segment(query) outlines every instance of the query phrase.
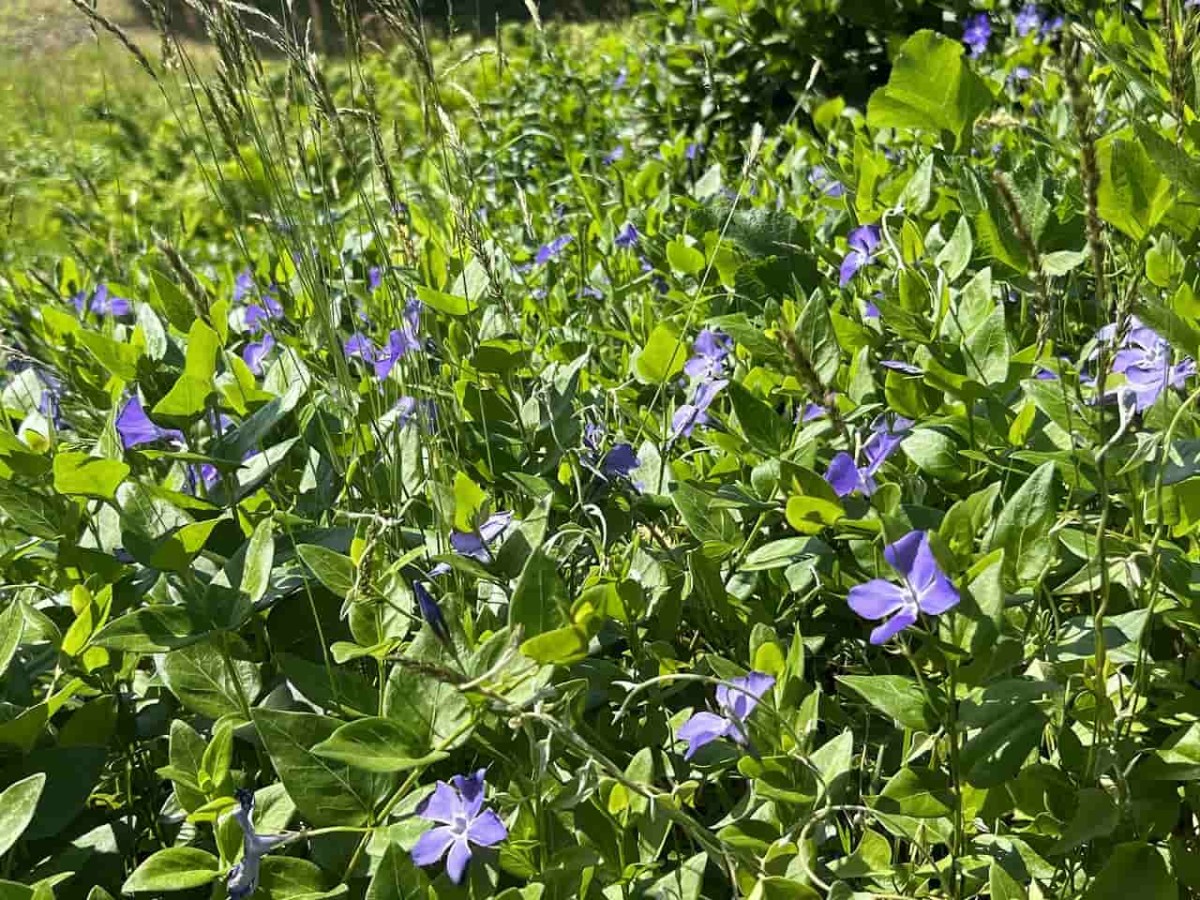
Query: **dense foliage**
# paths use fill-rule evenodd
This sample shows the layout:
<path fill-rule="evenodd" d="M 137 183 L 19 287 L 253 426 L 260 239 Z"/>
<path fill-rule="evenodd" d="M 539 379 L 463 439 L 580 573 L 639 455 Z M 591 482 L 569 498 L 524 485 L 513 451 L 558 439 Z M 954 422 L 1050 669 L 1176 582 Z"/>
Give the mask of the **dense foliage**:
<path fill-rule="evenodd" d="M 1195 605 L 1200 514 L 1197 87 L 1191 61 L 1200 12 L 1174 1 L 1063 18 L 1032 6 L 948 17 L 878 50 L 892 62 L 860 103 L 809 80 L 785 88 L 797 111 L 743 132 L 717 101 L 701 110 L 679 64 L 728 3 L 668 8 L 620 28 L 507 28 L 494 44 L 431 46 L 401 2 L 375 4 L 394 50 L 348 29 L 346 60 L 320 60 L 286 27 L 197 1 L 211 45 L 166 41 L 166 56 L 135 60 L 140 87 L 96 97 L 70 143 L 35 128 L 5 138 L 0 185 L 11 199 L 0 257 L 5 372 L 0 464 L 0 897 L 523 898 L 1181 897 L 1200 891 L 1200 696 Z M 703 53 L 721 85 L 743 81 L 742 49 L 713 42 Z"/>

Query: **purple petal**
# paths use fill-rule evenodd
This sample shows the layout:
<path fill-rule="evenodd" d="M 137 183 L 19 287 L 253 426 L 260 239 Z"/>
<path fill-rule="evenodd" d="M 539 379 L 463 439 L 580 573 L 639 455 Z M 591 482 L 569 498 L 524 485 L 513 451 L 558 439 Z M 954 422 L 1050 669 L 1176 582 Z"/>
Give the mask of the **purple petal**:
<path fill-rule="evenodd" d="M 917 618 L 917 610 L 911 607 L 904 607 L 885 623 L 873 629 L 869 639 L 872 645 L 881 645 L 904 629 L 915 623 Z"/>
<path fill-rule="evenodd" d="M 839 269 L 839 286 L 844 288 L 850 283 L 854 276 L 862 267 L 866 263 L 866 259 L 860 252 L 851 250 L 844 258 Z"/>
<path fill-rule="evenodd" d="M 116 419 L 116 427 L 125 449 L 166 439 L 183 443 L 183 433 L 176 429 L 165 429 L 152 422 L 146 413 L 139 397 L 135 393 L 126 402 Z"/>
<path fill-rule="evenodd" d="M 923 370 L 916 366 L 906 362 L 898 360 L 881 360 L 880 365 L 886 368 L 906 374 L 911 375 L 919 375 L 923 374 Z"/>
<path fill-rule="evenodd" d="M 704 423 L 708 416 L 692 404 L 685 404 L 676 409 L 672 419 L 672 438 L 691 437 L 695 425 Z"/>
<path fill-rule="evenodd" d="M 875 579 L 864 584 L 854 586 L 849 592 L 847 599 L 849 605 L 854 612 L 864 618 L 876 620 L 883 618 L 902 608 L 909 600 L 907 593 L 900 587 L 882 579 Z"/>
<path fill-rule="evenodd" d="M 693 402 L 698 409 L 703 411 L 707 410 L 719 392 L 727 386 L 729 382 L 726 378 L 713 381 L 705 382 L 698 386 Z"/>
<path fill-rule="evenodd" d="M 875 251 L 881 242 L 881 230 L 879 226 L 873 225 L 866 225 L 854 229 L 848 237 L 848 243 L 852 250 L 859 252 L 863 256 L 865 262 Z"/>
<path fill-rule="evenodd" d="M 467 818 L 474 818 L 479 812 L 482 807 L 484 797 L 486 769 L 482 768 L 468 775 L 457 775 L 452 778 L 452 784 L 462 797 L 463 809 Z"/>
<path fill-rule="evenodd" d="M 265 333 L 261 341 L 249 343 L 243 350 L 243 359 L 249 369 L 256 375 L 261 375 L 263 370 L 263 362 L 275 345 L 275 340 L 270 333 Z"/>
<path fill-rule="evenodd" d="M 676 731 L 676 738 L 689 744 L 683 757 L 690 759 L 700 748 L 713 741 L 727 735 L 732 730 L 736 732 L 736 728 L 730 721 L 716 714 L 706 711 L 695 714 Z"/>
<path fill-rule="evenodd" d="M 863 315 L 864 319 L 872 320 L 876 320 L 881 317 L 881 313 L 877 304 L 873 301 L 868 300 L 865 304 Z"/>
<path fill-rule="evenodd" d="M 938 571 L 932 581 L 922 590 L 918 594 L 918 603 L 921 611 L 929 615 L 938 615 L 944 613 L 958 604 L 961 596 L 953 584 L 942 572 Z"/>
<path fill-rule="evenodd" d="M 464 808 L 462 796 L 448 784 L 442 781 L 438 781 L 433 792 L 417 806 L 416 813 L 420 817 L 433 821 L 448 824 L 454 823 L 456 817 L 464 816 Z"/>
<path fill-rule="evenodd" d="M 884 555 L 889 564 L 907 580 L 912 580 L 919 555 L 923 547 L 928 553 L 927 536 L 924 531 L 912 531 L 894 543 L 885 547 Z"/>
<path fill-rule="evenodd" d="M 497 814 L 489 809 L 485 809 L 472 821 L 468 829 L 468 836 L 469 840 L 480 846 L 490 847 L 503 841 L 508 837 L 507 829 Z"/>
<path fill-rule="evenodd" d="M 617 443 L 605 456 L 601 464 L 601 472 L 608 477 L 629 477 L 633 471 L 640 466 L 640 461 L 631 445 L 627 443 Z"/>
<path fill-rule="evenodd" d="M 446 872 L 452 882 L 457 885 L 462 882 L 467 866 L 472 856 L 472 851 L 465 835 L 452 842 L 446 861 Z"/>
<path fill-rule="evenodd" d="M 456 840 L 455 834 L 451 826 L 437 826 L 423 833 L 418 839 L 411 852 L 411 857 L 414 863 L 419 866 L 427 866 L 437 863 Z"/>
<path fill-rule="evenodd" d="M 490 563 L 492 557 L 484 541 L 480 535 L 474 532 L 452 531 L 450 538 L 450 542 L 453 550 L 460 555 L 475 559 L 485 564 Z"/>
<path fill-rule="evenodd" d="M 344 342 L 344 352 L 347 358 L 357 357 L 371 363 L 375 357 L 375 349 L 371 339 L 361 333 L 356 333 Z"/>
<path fill-rule="evenodd" d="M 849 453 L 843 451 L 836 454 L 824 476 L 838 497 L 844 497 L 863 489 L 863 479 L 858 467 Z"/>
<path fill-rule="evenodd" d="M 732 678 L 728 684 L 717 685 L 716 696 L 718 706 L 732 718 L 744 722 L 760 702 L 762 696 L 775 685 L 775 677 L 759 672 L 750 672 L 747 676 Z"/>
<path fill-rule="evenodd" d="M 492 515 L 479 527 L 479 534 L 485 542 L 490 543 L 500 536 L 512 521 L 513 512 L 503 511 Z"/>

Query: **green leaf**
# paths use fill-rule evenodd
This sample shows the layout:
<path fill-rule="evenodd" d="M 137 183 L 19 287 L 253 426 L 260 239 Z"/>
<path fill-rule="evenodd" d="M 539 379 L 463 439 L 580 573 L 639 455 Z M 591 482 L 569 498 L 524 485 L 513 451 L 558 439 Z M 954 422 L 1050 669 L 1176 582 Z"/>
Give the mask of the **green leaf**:
<path fill-rule="evenodd" d="M 771 406 L 753 394 L 737 381 L 731 381 L 727 388 L 738 422 L 748 441 L 754 449 L 766 456 L 778 456 L 784 449 L 791 430 Z"/>
<path fill-rule="evenodd" d="M 314 544 L 302 544 L 297 546 L 297 552 L 304 564 L 313 574 L 330 592 L 344 599 L 349 595 L 355 585 L 355 566 L 350 558 L 326 547 Z"/>
<path fill-rule="evenodd" d="M 682 371 L 687 357 L 687 353 L 678 328 L 669 322 L 662 322 L 652 330 L 646 344 L 637 355 L 635 363 L 635 371 L 639 380 L 646 384 L 663 384 Z"/>
<path fill-rule="evenodd" d="M 417 285 L 415 289 L 418 299 L 428 307 L 451 316 L 465 316 L 469 311 L 470 307 L 467 298 L 439 291 L 424 285 Z"/>
<path fill-rule="evenodd" d="M 1013 705 L 978 732 L 962 747 L 960 759 L 961 768 L 971 784 L 981 788 L 996 787 L 1017 776 L 1029 756 L 1040 744 L 1047 717 L 1038 708 L 1026 703 Z"/>
<path fill-rule="evenodd" d="M 989 868 L 989 886 L 992 900 L 1027 900 L 1028 894 L 1024 887 L 1005 871 L 998 861 L 993 860 Z"/>
<path fill-rule="evenodd" d="M 426 876 L 412 861 L 410 856 L 398 843 L 389 843 L 367 890 L 366 900 L 425 900 L 428 889 Z"/>
<path fill-rule="evenodd" d="M 900 675 L 879 675 L 875 676 L 847 675 L 837 677 L 838 682 L 856 693 L 878 710 L 904 727 L 915 730 L 928 729 L 936 723 L 936 717 L 924 691 L 911 679 Z"/>
<path fill-rule="evenodd" d="M 1107 853 L 1104 867 L 1083 896 L 1083 900 L 1129 900 L 1132 896 L 1142 900 L 1179 900 L 1178 887 L 1159 851 L 1153 846 L 1140 843 L 1124 843 Z"/>
<path fill-rule="evenodd" d="M 1078 792 L 1076 809 L 1055 848 L 1055 853 L 1064 854 L 1113 833 L 1120 821 L 1120 811 L 1115 801 L 1101 788 L 1083 788 Z"/>
<path fill-rule="evenodd" d="M 873 128 L 907 129 L 950 133 L 957 148 L 966 142 L 975 119 L 991 105 L 992 97 L 987 85 L 962 59 L 963 47 L 959 42 L 924 29 L 916 33 L 903 44 L 894 62 L 888 83 L 874 92 L 868 102 L 867 123 Z"/>
<path fill-rule="evenodd" d="M 973 249 L 973 242 L 968 216 L 961 216 L 950 238 L 937 256 L 935 262 L 946 274 L 948 281 L 952 283 L 966 270 L 970 262 Z"/>
<path fill-rule="evenodd" d="M 255 528 L 248 543 L 243 565 L 240 590 L 247 595 L 251 603 L 258 603 L 265 594 L 270 584 L 270 577 L 274 560 L 274 548 L 272 520 L 266 517 Z"/>
<path fill-rule="evenodd" d="M 32 820 L 46 781 L 46 774 L 39 772 L 14 783 L 0 793 L 0 857 L 3 857 L 22 835 Z"/>
<path fill-rule="evenodd" d="M 156 852 L 150 856 L 131 874 L 122 887 L 124 893 L 159 891 L 177 891 L 206 885 L 215 880 L 219 873 L 219 860 L 212 854 L 193 847 L 173 847 Z"/>
<path fill-rule="evenodd" d="M 586 658 L 590 639 L 587 630 L 577 625 L 572 624 L 539 634 L 523 642 L 520 649 L 523 654 L 541 664 L 563 665 Z"/>
<path fill-rule="evenodd" d="M 695 248 L 689 246 L 681 239 L 676 239 L 669 242 L 667 246 L 667 256 L 668 262 L 674 271 L 687 275 L 696 275 L 704 269 L 705 263 L 705 258 L 703 253 Z"/>
<path fill-rule="evenodd" d="M 801 355 L 812 367 L 822 385 L 828 386 L 833 383 L 839 369 L 841 352 L 829 313 L 828 300 L 819 292 L 813 292 L 801 310 L 795 329 L 795 338 Z"/>
<path fill-rule="evenodd" d="M 951 815 L 956 805 L 949 780 L 941 771 L 921 768 L 903 768 L 889 780 L 877 801 L 877 808 L 883 811 L 918 818 L 939 818 Z"/>
<path fill-rule="evenodd" d="M 154 288 L 152 296 L 152 305 L 161 312 L 170 324 L 181 332 L 188 332 L 196 318 L 196 314 L 193 304 L 175 283 L 169 275 L 157 269 L 151 269 L 151 278 Z"/>
<path fill-rule="evenodd" d="M 193 419 L 204 413 L 210 396 L 215 390 L 214 380 L 217 356 L 220 348 L 220 340 L 215 331 L 198 318 L 192 325 L 189 331 L 184 370 L 167 395 L 154 406 L 153 414 L 174 418 Z"/>
<path fill-rule="evenodd" d="M 425 753 L 451 749 L 468 739 L 471 716 L 470 704 L 455 686 L 429 675 L 397 666 L 391 671 L 385 691 L 385 715 L 405 733 L 404 746 Z"/>
<path fill-rule="evenodd" d="M 82 330 L 77 333 L 77 338 L 96 360 L 110 375 L 126 382 L 136 381 L 137 376 L 137 367 L 140 354 L 137 348 L 128 344 L 120 343 L 96 331 Z"/>
<path fill-rule="evenodd" d="M 802 558 L 818 555 L 813 546 L 815 542 L 808 538 L 792 538 L 779 539 L 757 548 L 746 556 L 741 567 L 741 571 L 756 571 L 783 568 Z"/>
<path fill-rule="evenodd" d="M 156 545 L 148 562 L 151 567 L 163 571 L 184 572 L 190 569 L 192 561 L 202 550 L 215 527 L 222 521 L 223 516 L 187 524 L 161 539 Z"/>
<path fill-rule="evenodd" d="M 24 617 L 20 602 L 13 600 L 8 605 L 0 614 L 0 679 L 4 676 L 23 638 L 24 628 Z"/>
<path fill-rule="evenodd" d="M 487 500 L 487 494 L 464 472 L 460 471 L 455 474 L 454 491 L 454 529 L 465 532 L 471 532 L 476 528 L 479 516 Z"/>
<path fill-rule="evenodd" d="M 825 498 L 797 495 L 788 500 L 785 512 L 786 520 L 791 527 L 802 534 L 814 535 L 839 521 L 844 515 L 844 509 L 840 504 Z"/>
<path fill-rule="evenodd" d="M 258 894 L 273 900 L 323 900 L 327 898 L 343 897 L 349 892 L 344 884 L 333 890 L 327 890 L 328 879 L 321 868 L 310 860 L 280 855 L 272 855 L 262 859 Z"/>
<path fill-rule="evenodd" d="M 0 479 L 0 508 L 13 521 L 14 525 L 32 536 L 47 538 L 56 538 L 61 532 L 64 515 L 57 503 L 34 492 L 5 479 Z"/>
<path fill-rule="evenodd" d="M 184 608 L 176 606 L 156 605 L 136 610 L 111 621 L 92 638 L 91 644 L 109 649 L 140 653 L 153 653 L 180 648 L 204 639 L 206 632 Z"/>
<path fill-rule="evenodd" d="M 958 445 L 953 439 L 942 432 L 932 428 L 917 428 L 902 441 L 901 446 L 907 456 L 923 471 L 936 478 L 952 483 L 957 483 L 965 477 Z"/>
<path fill-rule="evenodd" d="M 246 703 L 253 703 L 263 688 L 258 665 L 249 661 L 232 659 L 227 664 L 218 649 L 210 642 L 203 642 L 168 653 L 160 661 L 159 672 L 166 685 L 186 708 L 215 720 L 227 715 L 241 716 L 244 712 L 243 695 Z"/>
<path fill-rule="evenodd" d="M 412 731 L 404 729 L 393 720 L 380 717 L 371 717 L 353 721 L 340 727 L 326 740 L 312 748 L 317 755 L 369 771 L 383 773 L 400 772 L 433 764 L 449 755 L 442 751 L 425 752 L 425 748 L 411 745 Z"/>
<path fill-rule="evenodd" d="M 394 782 L 391 776 L 364 772 L 314 754 L 312 748 L 331 737 L 340 725 L 338 720 L 320 715 L 258 708 L 253 711 L 253 721 L 283 785 L 299 812 L 316 825 L 336 825 L 359 826 L 369 820 L 375 806 L 390 790 Z"/>
<path fill-rule="evenodd" d="M 1057 481 L 1054 462 L 1046 462 L 1037 468 L 1020 486 L 1014 495 L 1005 502 L 986 540 L 986 551 L 1004 549 L 1005 577 L 1023 584 L 1037 578 L 1054 559 L 1055 543 L 1048 538 L 1057 513 L 1056 492 Z"/>
<path fill-rule="evenodd" d="M 569 600 L 566 586 L 559 573 L 559 565 L 542 550 L 538 549 L 530 555 L 517 581 L 509 607 L 509 626 L 514 629 L 521 628 L 524 638 L 528 639 L 566 624 L 566 609 Z"/>
<path fill-rule="evenodd" d="M 1099 141 L 1096 147 L 1100 176 L 1098 196 L 1100 214 L 1103 219 L 1137 241 L 1141 240 L 1161 221 L 1173 202 L 1170 182 L 1164 178 L 1141 144 L 1123 137 L 1111 136 Z"/>
<path fill-rule="evenodd" d="M 131 468 L 121 460 L 97 458 L 81 452 L 60 452 L 55 457 L 53 463 L 54 489 L 61 494 L 93 497 L 108 500 L 114 499 L 117 488 L 129 474 Z"/>

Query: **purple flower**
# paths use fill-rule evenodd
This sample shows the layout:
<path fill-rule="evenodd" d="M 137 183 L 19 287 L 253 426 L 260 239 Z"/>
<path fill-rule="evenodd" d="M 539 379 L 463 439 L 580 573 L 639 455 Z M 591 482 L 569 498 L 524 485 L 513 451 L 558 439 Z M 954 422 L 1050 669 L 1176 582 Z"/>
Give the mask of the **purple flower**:
<path fill-rule="evenodd" d="M 916 366 L 900 360 L 882 360 L 879 365 L 891 370 L 900 372 L 907 375 L 923 375 L 923 370 Z"/>
<path fill-rule="evenodd" d="M 807 423 L 815 420 L 827 414 L 826 407 L 816 403 L 809 403 L 803 406 L 798 407 L 796 412 L 795 421 L 799 423 Z"/>
<path fill-rule="evenodd" d="M 986 50 L 991 34 L 991 27 L 988 17 L 985 13 L 981 13 L 968 19 L 963 35 L 963 41 L 970 49 L 970 55 L 972 59 L 978 59 Z"/>
<path fill-rule="evenodd" d="M 820 164 L 812 168 L 808 176 L 809 182 L 826 196 L 833 198 L 840 198 L 845 195 L 846 189 L 842 183 L 831 176 L 827 169 Z"/>
<path fill-rule="evenodd" d="M 255 288 L 255 282 L 254 275 L 251 269 L 246 268 L 236 276 L 233 288 L 232 299 L 234 303 L 240 303 L 246 295 L 252 292 Z"/>
<path fill-rule="evenodd" d="M 452 882 L 460 884 L 473 853 L 472 846 L 492 847 L 508 838 L 508 830 L 493 810 L 483 808 L 486 770 L 481 769 L 471 775 L 452 777 L 452 786 L 439 780 L 432 794 L 418 805 L 416 812 L 418 816 L 440 824 L 421 835 L 411 851 L 412 860 L 419 866 L 433 865 L 446 856 L 446 871 Z"/>
<path fill-rule="evenodd" d="M 601 471 L 606 477 L 613 478 L 621 477 L 628 478 L 640 465 L 640 461 L 631 445 L 627 443 L 616 443 L 605 456 L 601 464 Z"/>
<path fill-rule="evenodd" d="M 765 693 L 775 685 L 775 678 L 767 674 L 753 671 L 745 676 L 731 679 L 728 684 L 719 684 L 715 692 L 719 713 L 704 711 L 695 714 L 676 731 L 676 738 L 689 744 L 683 757 L 690 759 L 702 747 L 720 738 L 728 738 L 739 744 L 746 745 L 747 739 L 745 723 Z"/>
<path fill-rule="evenodd" d="M 908 419 L 899 416 L 889 421 L 886 417 L 878 417 L 872 425 L 872 434 L 863 446 L 862 451 L 866 464 L 860 467 L 849 453 L 843 451 L 835 455 L 824 477 L 840 498 L 857 492 L 869 497 L 877 488 L 873 477 L 900 444 L 913 423 Z"/>
<path fill-rule="evenodd" d="M 392 410 L 396 417 L 395 422 L 397 427 L 403 428 L 409 424 L 415 417 L 417 413 L 418 405 L 416 398 L 408 395 L 403 395 L 397 401 L 392 408 Z"/>
<path fill-rule="evenodd" d="M 369 364 L 375 360 L 376 350 L 370 338 L 360 332 L 356 332 L 343 343 L 344 354 L 348 358 L 358 358 Z"/>
<path fill-rule="evenodd" d="M 690 161 L 694 161 L 703 151 L 703 144 L 698 142 L 689 142 L 685 149 L 685 158 Z"/>
<path fill-rule="evenodd" d="M 436 637 L 448 646 L 452 643 L 450 632 L 440 607 L 421 581 L 412 581 L 412 587 L 421 617 L 430 627 Z"/>
<path fill-rule="evenodd" d="M 463 556 L 475 559 L 485 564 L 492 562 L 492 556 L 488 545 L 498 539 L 509 525 L 513 517 L 511 512 L 503 511 L 490 516 L 475 532 L 453 531 L 450 538 L 451 545 L 455 552 Z"/>
<path fill-rule="evenodd" d="M 79 314 L 83 315 L 86 307 L 90 312 L 102 316 L 124 317 L 132 312 L 132 305 L 129 300 L 110 294 L 107 284 L 101 283 L 96 287 L 89 304 L 86 296 L 86 292 L 82 291 L 73 296 L 72 302 Z"/>
<path fill-rule="evenodd" d="M 888 562 L 901 576 L 900 586 L 880 578 L 851 588 L 848 597 L 849 606 L 859 615 L 870 620 L 890 618 L 871 632 L 871 644 L 882 644 L 902 630 L 915 623 L 920 612 L 938 616 L 959 603 L 959 593 L 940 567 L 930 547 L 927 534 L 923 531 L 914 531 L 884 549 L 884 555 Z"/>
<path fill-rule="evenodd" d="M 1039 32 L 1039 40 L 1043 40 L 1052 36 L 1061 30 L 1065 23 L 1064 17 L 1060 14 L 1046 20 L 1042 25 Z"/>
<path fill-rule="evenodd" d="M 368 286 L 368 290 L 373 293 L 381 287 L 382 283 L 382 271 L 380 267 L 376 266 L 369 267 L 367 280 Z"/>
<path fill-rule="evenodd" d="M 1019 37 L 1024 37 L 1040 28 L 1042 24 L 1042 15 L 1040 10 L 1035 4 L 1026 4 L 1018 12 L 1014 21 L 1016 31 Z"/>
<path fill-rule="evenodd" d="M 204 463 L 197 466 L 190 466 L 185 470 L 188 492 L 195 496 L 199 488 L 202 484 L 206 492 L 211 490 L 220 479 L 220 472 L 213 463 Z"/>
<path fill-rule="evenodd" d="M 1015 85 L 1019 85 L 1029 80 L 1033 76 L 1031 71 L 1027 66 L 1021 65 L 1013 69 L 1008 78 L 1009 83 Z"/>
<path fill-rule="evenodd" d="M 285 834 L 259 835 L 256 831 L 252 818 L 255 802 L 253 792 L 240 788 L 235 794 L 238 804 L 232 815 L 243 830 L 243 858 L 229 871 L 226 884 L 230 900 L 248 900 L 258 888 L 261 858 L 273 848 L 287 841 L 290 836 Z"/>
<path fill-rule="evenodd" d="M 256 375 L 261 375 L 263 371 L 263 363 L 266 357 L 277 343 L 270 333 L 264 333 L 260 341 L 248 343 L 243 350 L 242 357 L 248 368 Z"/>
<path fill-rule="evenodd" d="M 261 303 L 249 304 L 245 310 L 245 325 L 252 332 L 259 332 L 269 321 L 284 317 L 284 310 L 281 303 L 272 291 L 268 290 L 261 296 Z"/>
<path fill-rule="evenodd" d="M 640 238 L 640 233 L 634 224 L 627 222 L 618 232 L 614 239 L 614 245 L 621 249 L 632 249 L 636 247 Z"/>
<path fill-rule="evenodd" d="M 583 442 L 585 447 L 590 451 L 594 453 L 598 450 L 605 433 L 602 425 L 594 422 L 590 422 L 583 428 Z"/>
<path fill-rule="evenodd" d="M 574 240 L 572 235 L 566 234 L 555 238 L 547 244 L 540 247 L 535 256 L 534 261 L 535 265 L 545 265 L 557 258 L 566 247 Z"/>
<path fill-rule="evenodd" d="M 672 419 L 672 440 L 682 437 L 690 437 L 697 425 L 707 425 L 709 418 L 707 410 L 716 396 L 729 382 L 725 378 L 713 381 L 705 381 L 698 386 L 692 402 L 678 407 Z"/>
<path fill-rule="evenodd" d="M 184 440 L 182 432 L 176 429 L 165 429 L 152 422 L 145 411 L 139 396 L 135 393 L 127 399 L 116 420 L 116 426 L 123 447 L 127 449 L 164 440 L 182 444 Z"/>
<path fill-rule="evenodd" d="M 392 330 L 389 334 L 388 342 L 374 359 L 374 370 L 376 378 L 380 380 L 387 378 L 397 362 L 411 351 L 419 351 L 421 347 L 420 340 L 411 328 L 406 327 Z"/>
<path fill-rule="evenodd" d="M 611 165 L 623 158 L 625 154 L 625 148 L 623 144 L 619 144 L 602 158 L 603 165 Z"/>
<path fill-rule="evenodd" d="M 1125 383 L 1109 388 L 1110 396 L 1122 392 L 1132 394 L 1134 410 L 1141 412 L 1153 405 L 1167 388 L 1183 389 L 1187 378 L 1196 373 L 1196 363 L 1190 358 L 1184 357 L 1172 365 L 1172 349 L 1169 343 L 1152 329 L 1133 318 L 1127 335 L 1113 358 L 1111 373 L 1123 376 Z M 1111 341 L 1117 332 L 1115 326 L 1107 326 L 1097 333 L 1097 340 Z"/>
<path fill-rule="evenodd" d="M 731 337 L 716 329 L 705 328 L 700 331 L 693 344 L 693 356 L 685 363 L 684 371 L 690 378 L 711 379 L 723 374 L 726 360 L 734 348 L 734 343 Z"/>
<path fill-rule="evenodd" d="M 628 71 L 626 67 L 621 67 L 618 72 L 612 86 L 612 91 L 618 91 L 622 89 L 627 82 L 628 76 Z"/>
<path fill-rule="evenodd" d="M 851 232 L 848 238 L 850 249 L 840 265 L 839 287 L 846 287 L 861 268 L 869 264 L 881 241 L 881 232 L 879 226 L 871 225 L 857 227 Z"/>

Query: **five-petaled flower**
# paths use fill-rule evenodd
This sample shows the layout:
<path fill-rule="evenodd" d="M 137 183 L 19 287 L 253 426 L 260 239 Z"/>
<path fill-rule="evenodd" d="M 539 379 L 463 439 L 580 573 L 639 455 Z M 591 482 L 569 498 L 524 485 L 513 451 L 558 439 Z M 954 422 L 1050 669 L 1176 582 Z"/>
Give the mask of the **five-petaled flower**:
<path fill-rule="evenodd" d="M 249 305 L 245 308 L 244 321 L 247 329 L 255 333 L 261 330 L 268 322 L 284 317 L 284 308 L 272 289 L 268 289 L 261 297 L 261 302 Z"/>
<path fill-rule="evenodd" d="M 182 432 L 176 429 L 168 429 L 157 425 L 149 418 L 138 395 L 134 392 L 126 401 L 116 418 L 116 428 L 122 443 L 123 448 L 127 449 L 164 440 L 170 442 L 181 444 L 185 441 Z"/>
<path fill-rule="evenodd" d="M 696 425 L 706 425 L 709 421 L 708 409 L 718 393 L 730 382 L 726 379 L 703 382 L 698 386 L 691 402 L 678 407 L 672 418 L 672 439 L 691 436 Z"/>
<path fill-rule="evenodd" d="M 839 497 L 845 497 L 857 491 L 866 496 L 873 494 L 876 488 L 873 476 L 899 445 L 912 425 L 912 421 L 902 417 L 891 419 L 880 417 L 872 424 L 872 433 L 861 449 L 865 463 L 860 467 L 848 452 L 839 452 L 832 460 L 824 477 Z"/>
<path fill-rule="evenodd" d="M 846 287 L 859 270 L 871 262 L 881 242 L 881 231 L 878 225 L 864 225 L 853 230 L 847 238 L 850 249 L 842 261 L 839 272 L 839 287 Z"/>
<path fill-rule="evenodd" d="M 492 847 L 508 838 L 508 830 L 495 812 L 483 807 L 486 770 L 481 769 L 473 774 L 454 776 L 449 784 L 439 780 L 433 792 L 417 807 L 416 815 L 439 824 L 422 834 L 412 849 L 411 857 L 418 866 L 431 866 L 446 856 L 446 872 L 452 882 L 460 884 L 473 854 L 473 846 Z"/>
<path fill-rule="evenodd" d="M 986 13 L 980 13 L 967 20 L 963 35 L 963 42 L 970 48 L 970 56 L 974 59 L 978 58 L 986 51 L 991 35 L 991 25 Z"/>
<path fill-rule="evenodd" d="M 753 671 L 746 676 L 734 678 L 716 688 L 716 699 L 719 713 L 704 711 L 696 713 L 676 731 L 676 738 L 689 744 L 683 757 L 690 759 L 700 748 L 717 739 L 728 738 L 741 745 L 747 744 L 746 720 L 757 706 L 764 694 L 774 686 L 775 678 L 767 674 Z"/>
<path fill-rule="evenodd" d="M 260 340 L 247 344 L 243 350 L 242 357 L 248 368 L 256 375 L 261 375 L 263 371 L 263 362 L 277 342 L 270 333 L 264 333 Z"/>
<path fill-rule="evenodd" d="M 86 296 L 86 292 L 79 292 L 73 299 L 73 303 L 77 311 L 82 315 L 87 310 L 97 315 L 104 316 L 122 317 L 128 315 L 132 312 L 132 303 L 128 300 L 112 294 L 106 283 L 101 283 L 96 288 L 89 303 Z"/>
<path fill-rule="evenodd" d="M 902 576 L 899 586 L 881 578 L 851 588 L 847 599 L 850 606 L 858 615 L 871 620 L 888 619 L 873 629 L 869 638 L 872 644 L 882 644 L 917 621 L 919 613 L 938 616 L 957 605 L 960 598 L 957 590 L 941 568 L 931 549 L 928 536 L 925 531 L 913 531 L 884 549 L 886 561 Z"/>
<path fill-rule="evenodd" d="M 1172 348 L 1166 339 L 1134 317 L 1126 334 L 1112 360 L 1111 373 L 1123 377 L 1123 383 L 1117 384 L 1115 379 L 1109 381 L 1106 387 L 1106 394 L 1120 399 L 1123 395 L 1133 397 L 1129 404 L 1135 412 L 1143 412 L 1154 404 L 1166 389 L 1182 389 L 1187 379 L 1196 373 L 1196 362 L 1187 356 L 1172 364 Z M 1109 325 L 1101 329 L 1095 337 L 1101 342 L 1111 342 L 1117 334 L 1117 326 Z"/>
<path fill-rule="evenodd" d="M 545 265 L 558 257 L 562 252 L 573 240 L 573 235 L 567 234 L 555 238 L 547 244 L 540 247 L 535 255 L 534 262 L 537 265 Z"/>
<path fill-rule="evenodd" d="M 252 820 L 255 803 L 254 795 L 250 790 L 240 789 L 235 793 L 238 804 L 232 815 L 243 830 L 243 857 L 228 873 L 226 884 L 230 900 L 248 900 L 258 889 L 261 858 L 272 849 L 290 840 L 293 835 L 283 834 L 259 835 Z"/>
<path fill-rule="evenodd" d="M 624 249 L 632 249 L 637 246 L 640 238 L 640 233 L 633 223 L 627 222 L 623 226 L 617 233 L 614 239 L 614 244 L 617 248 Z"/>

